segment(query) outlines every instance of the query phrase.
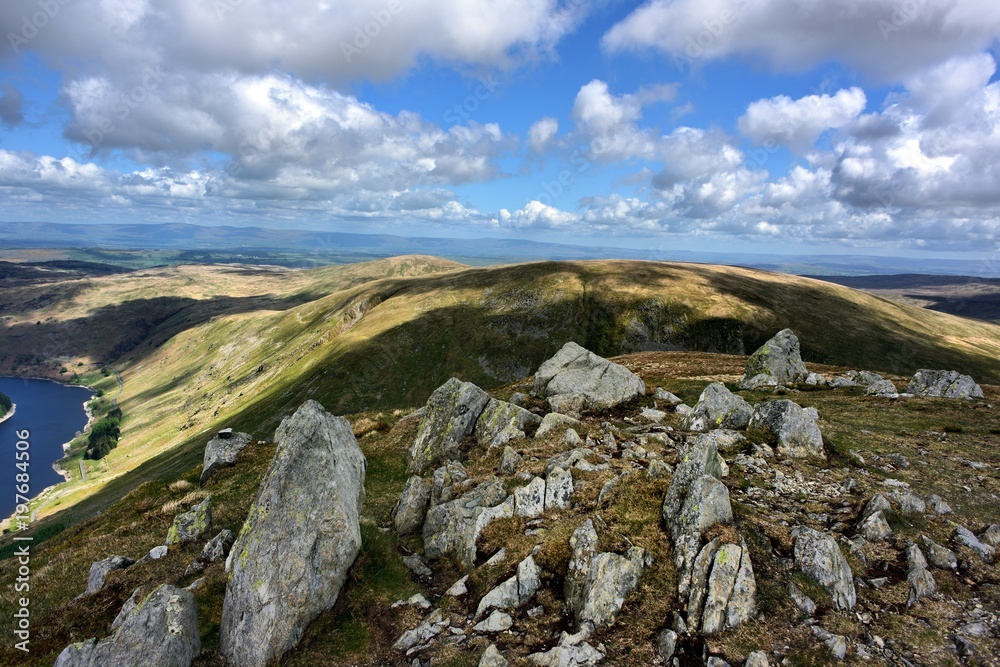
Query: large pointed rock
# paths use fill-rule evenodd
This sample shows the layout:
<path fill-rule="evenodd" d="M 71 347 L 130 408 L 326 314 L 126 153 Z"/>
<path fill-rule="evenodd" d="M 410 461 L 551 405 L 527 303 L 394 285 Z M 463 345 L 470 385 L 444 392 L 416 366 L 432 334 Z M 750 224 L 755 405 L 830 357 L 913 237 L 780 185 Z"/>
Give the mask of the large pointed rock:
<path fill-rule="evenodd" d="M 460 443 L 467 437 L 473 434 L 477 421 L 490 399 L 487 393 L 476 385 L 452 378 L 432 393 L 426 405 L 426 410 L 419 424 L 418 431 L 409 453 L 410 460 L 407 472 L 412 475 L 421 475 L 434 466 L 461 459 Z"/>
<path fill-rule="evenodd" d="M 706 386 L 693 409 L 684 416 L 681 422 L 681 428 L 693 431 L 705 432 L 714 429 L 743 429 L 749 424 L 754 410 L 747 401 L 741 397 L 732 393 L 724 384 L 716 382 Z"/>
<path fill-rule="evenodd" d="M 330 416 L 317 401 L 306 401 L 294 415 L 282 421 L 275 434 L 277 451 L 230 555 L 230 575 L 223 607 L 220 635 L 221 649 L 231 667 L 245 667 L 272 664 L 297 645 L 307 625 L 325 610 L 334 605 L 361 546 L 359 516 L 363 501 L 366 462 L 346 418 Z"/>
<path fill-rule="evenodd" d="M 961 374 L 956 371 L 933 370 L 921 369 L 915 373 L 908 386 L 907 393 L 922 396 L 953 398 L 985 398 L 982 389 L 970 376 Z"/>
<path fill-rule="evenodd" d="M 516 438 L 522 438 L 533 434 L 541 424 L 541 418 L 525 409 L 507 402 L 491 398 L 477 420 L 475 427 L 475 436 L 478 443 L 487 447 L 500 447 Z"/>
<path fill-rule="evenodd" d="M 796 565 L 802 572 L 822 585 L 832 597 L 835 607 L 844 610 L 853 609 L 856 603 L 856 592 L 853 579 L 853 574 L 834 537 L 806 527 L 798 527 L 793 532 L 794 542 L 794 556 Z"/>
<path fill-rule="evenodd" d="M 753 353 L 748 360 L 740 388 L 753 389 L 768 386 L 773 386 L 805 381 L 808 372 L 801 358 L 799 340 L 790 329 L 783 329 Z"/>
<path fill-rule="evenodd" d="M 645 393 L 645 384 L 639 377 L 623 366 L 613 363 L 587 350 L 574 342 L 568 342 L 553 357 L 542 364 L 535 375 L 533 389 L 535 395 L 547 399 L 553 411 L 578 417 L 583 411 L 607 409 L 629 401 Z"/>
<path fill-rule="evenodd" d="M 825 458 L 825 454 L 821 431 L 813 415 L 792 401 L 784 399 L 765 402 L 755 406 L 749 428 L 759 429 L 769 434 L 777 441 L 777 453 L 793 458 Z"/>
<path fill-rule="evenodd" d="M 102 667 L 116 665 L 132 665 L 164 667 L 189 667 L 200 652 L 200 639 L 196 602 L 192 592 L 163 584 L 147 596 L 141 603 L 132 605 L 117 622 L 117 627 L 112 635 L 100 641 L 93 639 L 68 646 L 58 657 L 55 663 L 55 667 Z"/>

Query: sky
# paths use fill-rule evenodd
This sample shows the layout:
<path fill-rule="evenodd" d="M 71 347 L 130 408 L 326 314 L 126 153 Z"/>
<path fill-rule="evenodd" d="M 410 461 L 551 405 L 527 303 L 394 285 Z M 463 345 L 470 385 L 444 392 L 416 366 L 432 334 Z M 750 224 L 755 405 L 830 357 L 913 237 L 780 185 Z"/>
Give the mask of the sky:
<path fill-rule="evenodd" d="M 856 253 L 985 257 L 1000 251 L 1000 78 L 997 71 L 1000 4 L 994 0 L 156 0 L 3 0 L 0 14 L 0 220 L 88 223 L 191 223 L 473 238 L 522 238 L 580 244 L 671 250 L 735 250 L 801 254 Z"/>

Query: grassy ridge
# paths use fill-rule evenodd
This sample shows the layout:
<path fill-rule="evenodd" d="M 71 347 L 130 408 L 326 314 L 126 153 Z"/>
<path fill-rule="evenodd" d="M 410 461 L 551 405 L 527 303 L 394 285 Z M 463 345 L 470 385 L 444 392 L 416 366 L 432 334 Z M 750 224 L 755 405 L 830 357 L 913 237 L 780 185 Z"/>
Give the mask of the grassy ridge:
<path fill-rule="evenodd" d="M 694 350 L 746 354 L 780 328 L 791 327 L 799 334 L 807 361 L 907 374 L 921 367 L 956 368 L 986 382 L 1000 382 L 1000 327 L 908 307 L 825 282 L 760 271 L 720 266 L 622 261 L 537 263 L 490 268 L 471 268 L 427 257 L 403 258 L 299 272 L 222 267 L 181 267 L 92 280 L 64 287 L 72 296 L 49 304 L 50 330 L 87 331 L 83 340 L 66 333 L 66 345 L 122 345 L 114 336 L 115 318 L 166 298 L 175 302 L 118 361 L 126 385 L 119 402 L 130 416 L 122 431 L 120 445 L 96 466 L 88 466 L 88 481 L 64 485 L 38 506 L 40 517 L 93 498 L 82 511 L 85 515 L 116 499 L 142 481 L 170 478 L 197 464 L 210 433 L 226 425 L 257 434 L 271 433 L 282 416 L 312 397 L 339 414 L 417 405 L 452 374 L 494 388 L 525 376 L 569 339 L 604 355 L 643 350 Z M 94 328 L 77 323 L 88 312 Z M 115 381 L 94 375 L 111 390 Z"/>

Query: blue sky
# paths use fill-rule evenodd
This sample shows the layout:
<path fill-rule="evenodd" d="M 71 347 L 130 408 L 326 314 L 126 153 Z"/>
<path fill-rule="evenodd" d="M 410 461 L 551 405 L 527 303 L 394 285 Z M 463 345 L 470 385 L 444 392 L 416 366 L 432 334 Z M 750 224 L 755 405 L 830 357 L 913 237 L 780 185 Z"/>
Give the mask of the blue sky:
<path fill-rule="evenodd" d="M 0 12 L 0 219 L 69 222 L 181 222 L 462 237 L 511 237 L 596 245 L 798 253 L 942 254 L 986 258 L 996 253 L 1000 220 L 1000 87 L 997 70 L 1000 4 L 984 0 L 651 0 L 312 0 L 7 0 Z"/>

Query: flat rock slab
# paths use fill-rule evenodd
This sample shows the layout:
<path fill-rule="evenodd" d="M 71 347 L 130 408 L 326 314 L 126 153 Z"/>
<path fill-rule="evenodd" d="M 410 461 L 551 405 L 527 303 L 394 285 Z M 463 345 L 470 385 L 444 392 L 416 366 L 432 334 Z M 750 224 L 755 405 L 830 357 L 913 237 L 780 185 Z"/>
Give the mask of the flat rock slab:
<path fill-rule="evenodd" d="M 638 376 L 623 366 L 609 361 L 587 350 L 574 342 L 568 342 L 553 357 L 542 364 L 534 376 L 533 394 L 548 399 L 551 410 L 576 417 L 586 410 L 599 410 L 614 407 L 645 394 L 645 384 Z"/>

